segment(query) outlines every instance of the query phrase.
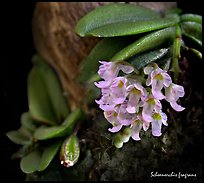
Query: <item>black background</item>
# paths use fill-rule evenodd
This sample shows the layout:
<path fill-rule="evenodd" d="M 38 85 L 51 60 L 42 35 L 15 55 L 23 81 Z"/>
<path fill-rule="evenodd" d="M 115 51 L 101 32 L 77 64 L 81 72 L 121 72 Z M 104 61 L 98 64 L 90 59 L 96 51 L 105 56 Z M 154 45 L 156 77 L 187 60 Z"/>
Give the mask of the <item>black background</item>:
<path fill-rule="evenodd" d="M 0 138 L 1 142 L 0 143 L 1 147 L 0 149 L 1 153 L 0 157 L 1 167 L 1 180 L 10 181 L 16 181 L 20 180 L 21 181 L 25 180 L 25 175 L 20 169 L 19 160 L 11 160 L 11 155 L 19 149 L 19 146 L 11 142 L 5 135 L 6 131 L 14 130 L 20 127 L 20 117 L 22 113 L 28 110 L 27 97 L 27 79 L 28 73 L 32 66 L 31 61 L 32 56 L 36 51 L 33 44 L 32 31 L 31 27 L 33 11 L 34 10 L 35 2 L 31 1 L 27 1 L 23 3 L 8 3 L 5 5 L 1 5 L 1 31 L 4 32 L 0 34 L 1 38 L 1 45 L 0 66 L 1 70 L 0 91 L 0 102 L 1 106 L 0 119 L 1 128 Z M 178 1 L 178 7 L 182 9 L 184 13 L 189 13 L 202 14 L 202 4 L 197 2 Z"/>

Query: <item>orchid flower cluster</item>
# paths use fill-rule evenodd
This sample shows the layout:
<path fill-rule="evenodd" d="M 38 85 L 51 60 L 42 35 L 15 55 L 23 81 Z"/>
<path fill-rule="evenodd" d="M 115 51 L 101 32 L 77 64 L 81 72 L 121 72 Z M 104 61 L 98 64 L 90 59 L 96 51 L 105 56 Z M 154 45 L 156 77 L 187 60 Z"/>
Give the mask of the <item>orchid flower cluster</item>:
<path fill-rule="evenodd" d="M 114 133 L 119 132 L 122 128 L 122 127 L 126 128 L 127 135 L 125 139 L 121 143 L 128 141 L 131 136 L 136 141 L 140 140 L 140 131 L 142 130 L 147 131 L 151 124 L 152 132 L 152 136 L 161 136 L 161 132 L 162 124 L 168 127 L 167 120 L 167 115 L 162 111 L 162 107 L 161 100 L 163 99 L 169 102 L 172 108 L 176 111 L 181 111 L 186 109 L 177 103 L 179 98 L 184 96 L 185 92 L 183 86 L 178 85 L 173 83 L 171 78 L 166 70 L 162 70 L 156 63 L 151 63 L 142 69 L 143 74 L 139 75 L 135 74 L 133 66 L 126 62 L 122 61 L 113 62 L 99 61 L 100 65 L 98 72 L 99 76 L 105 80 L 93 83 L 101 90 L 102 97 L 98 100 L 94 100 L 104 112 L 104 116 L 107 120 L 113 126 L 107 130 Z M 123 145 L 119 145 L 120 147 Z"/>

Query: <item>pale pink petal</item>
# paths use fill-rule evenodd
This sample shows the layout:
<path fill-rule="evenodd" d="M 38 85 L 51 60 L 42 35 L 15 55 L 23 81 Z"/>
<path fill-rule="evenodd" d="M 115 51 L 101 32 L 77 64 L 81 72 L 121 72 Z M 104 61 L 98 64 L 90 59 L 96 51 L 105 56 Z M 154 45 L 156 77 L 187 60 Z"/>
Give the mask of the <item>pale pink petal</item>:
<path fill-rule="evenodd" d="M 151 66 L 147 66 L 144 68 L 144 72 L 147 76 L 148 75 L 153 71 L 153 67 Z"/>
<path fill-rule="evenodd" d="M 161 136 L 162 132 L 161 134 L 161 128 L 162 124 L 161 121 L 157 120 L 153 120 L 152 123 L 152 135 L 155 136 Z"/>
<path fill-rule="evenodd" d="M 98 73 L 101 78 L 105 80 L 109 80 L 114 78 L 117 77 L 117 76 L 119 72 L 119 70 L 114 62 L 111 62 L 99 61 L 99 63 L 103 64 L 99 66 L 99 68 Z"/>
<path fill-rule="evenodd" d="M 114 133 L 120 131 L 120 130 L 122 127 L 122 125 L 117 125 L 119 126 L 114 126 L 114 127 L 107 129 L 111 132 Z"/>
<path fill-rule="evenodd" d="M 159 113 L 161 111 L 162 107 L 162 105 L 160 101 L 159 100 L 155 100 L 155 104 L 156 103 L 154 108 L 155 110 L 155 112 Z"/>
<path fill-rule="evenodd" d="M 167 119 L 167 115 L 164 113 L 162 112 L 160 113 L 162 117 L 162 123 L 166 126 L 168 126 Z"/>
<path fill-rule="evenodd" d="M 130 113 L 136 113 L 138 111 L 139 107 L 138 103 L 139 105 L 140 95 L 135 95 L 135 93 L 134 92 L 130 92 L 129 97 L 129 99 L 127 105 L 127 109 L 126 110 Z"/>
<path fill-rule="evenodd" d="M 110 111 L 114 110 L 115 104 L 110 104 L 112 105 L 106 104 L 101 104 L 100 103 L 99 108 L 105 111 Z"/>
<path fill-rule="evenodd" d="M 142 112 L 142 116 L 145 121 L 150 122 L 152 121 L 152 114 L 154 107 L 153 105 L 152 105 L 147 102 L 145 102 L 143 108 Z"/>
<path fill-rule="evenodd" d="M 183 97 L 185 93 L 184 91 L 184 87 L 180 85 L 174 84 L 172 84 L 172 93 L 179 97 Z"/>
<path fill-rule="evenodd" d="M 164 73 L 162 74 L 164 78 L 164 85 L 167 87 L 169 87 L 172 82 L 172 80 L 168 73 Z"/>
<path fill-rule="evenodd" d="M 156 99 L 161 100 L 165 98 L 165 97 L 162 93 L 162 92 L 158 90 L 153 90 L 152 88 L 152 93 L 155 98 Z"/>
<path fill-rule="evenodd" d="M 112 81 L 99 81 L 98 83 L 96 82 L 93 83 L 99 88 L 106 88 L 110 86 L 111 82 Z"/>
<path fill-rule="evenodd" d="M 149 75 L 146 81 L 146 85 L 149 86 L 152 84 L 152 79 L 150 75 Z"/>
<path fill-rule="evenodd" d="M 146 131 L 149 129 L 150 123 L 148 122 L 143 121 L 143 130 Z"/>
<path fill-rule="evenodd" d="M 131 66 L 120 64 L 119 63 L 118 68 L 124 72 L 124 73 L 128 74 L 134 71 L 134 68 Z"/>
<path fill-rule="evenodd" d="M 180 105 L 178 105 L 176 101 L 171 101 L 173 102 L 170 102 L 171 107 L 176 111 L 179 111 L 177 112 L 182 111 L 185 109 L 185 108 Z"/>
<path fill-rule="evenodd" d="M 142 123 L 138 120 L 136 120 L 133 125 L 132 129 L 132 133 L 131 137 L 135 140 L 137 141 L 141 140 L 139 134 L 141 130 L 142 126 Z"/>

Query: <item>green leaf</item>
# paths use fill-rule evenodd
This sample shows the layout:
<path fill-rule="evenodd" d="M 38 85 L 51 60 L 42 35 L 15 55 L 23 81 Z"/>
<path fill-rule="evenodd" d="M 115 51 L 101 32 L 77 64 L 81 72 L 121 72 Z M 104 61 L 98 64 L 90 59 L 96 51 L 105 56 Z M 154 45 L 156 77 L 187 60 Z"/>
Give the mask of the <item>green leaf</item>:
<path fill-rule="evenodd" d="M 169 50 L 168 48 L 163 48 L 161 49 L 145 53 L 134 57 L 129 60 L 128 62 L 139 70 L 148 64 L 152 62 L 156 61 L 161 58 L 165 55 L 166 55 Z"/>
<path fill-rule="evenodd" d="M 190 47 L 197 47 L 195 48 L 201 50 L 202 48 L 202 41 L 201 41 L 193 36 L 185 33 L 183 32 L 182 34 L 185 41 L 189 46 Z"/>
<path fill-rule="evenodd" d="M 178 17 L 173 17 L 169 18 L 160 18 L 153 20 L 144 20 L 133 22 L 126 22 L 110 24 L 93 30 L 94 31 L 89 32 L 89 36 L 90 35 L 98 37 L 108 37 L 121 36 L 132 35 L 147 32 L 164 28 L 172 26 L 178 23 L 179 21 Z"/>
<path fill-rule="evenodd" d="M 175 37 L 175 27 L 170 27 L 157 31 L 155 31 L 149 34 L 144 36 L 138 40 L 131 44 L 126 47 L 120 51 L 113 57 L 112 56 L 111 61 L 124 60 L 126 60 L 131 57 L 137 54 L 141 53 L 154 49 L 156 49 L 162 46 L 166 46 L 171 44 Z"/>
<path fill-rule="evenodd" d="M 43 151 L 40 164 L 38 168 L 38 171 L 42 171 L 46 169 L 51 162 L 54 157 L 57 153 L 59 149 L 62 142 L 60 141 L 62 140 L 55 142 L 50 145 L 46 147 L 44 147 L 44 151 Z"/>
<path fill-rule="evenodd" d="M 30 113 L 33 118 L 46 124 L 53 125 L 57 124 L 57 122 L 58 120 L 52 105 L 48 92 L 49 92 L 42 74 L 36 66 L 34 66 L 31 70 L 28 77 L 28 100 Z"/>
<path fill-rule="evenodd" d="M 131 5 L 129 4 L 114 4 L 116 3 L 108 5 L 99 7 L 90 12 L 82 18 L 81 18 L 76 27 L 76 33 L 83 37 L 84 36 L 90 35 L 90 32 L 101 27 L 108 25 L 113 25 L 119 23 L 128 22 L 145 21 L 160 18 L 159 14 L 149 9 L 143 7 Z"/>
<path fill-rule="evenodd" d="M 191 48 L 187 49 L 190 51 L 198 57 L 198 58 L 202 60 L 202 53 L 199 51 L 193 48 Z"/>
<path fill-rule="evenodd" d="M 180 57 L 181 40 L 181 31 L 180 26 L 176 26 L 176 37 L 173 42 L 172 49 L 172 62 L 171 71 L 174 72 L 174 80 L 176 83 L 179 75 L 180 69 L 178 61 Z"/>
<path fill-rule="evenodd" d="M 45 82 L 46 86 L 49 96 L 52 106 L 57 118 L 58 123 L 62 123 L 67 116 L 69 112 L 69 108 L 67 104 L 65 96 L 63 96 L 63 90 L 59 79 L 56 73 L 51 66 L 47 64 L 45 60 L 43 60 L 40 56 L 36 55 L 33 58 L 33 60 L 35 64 L 35 66 L 37 66 Z"/>
<path fill-rule="evenodd" d="M 34 134 L 34 137 L 38 140 L 45 140 L 58 137 L 62 137 L 70 134 L 74 128 L 76 124 L 77 123 L 82 121 L 84 117 L 84 115 L 80 108 L 75 110 L 75 111 L 70 114 L 69 115 L 62 124 L 61 126 L 47 127 L 41 127 L 36 130 Z"/>
<path fill-rule="evenodd" d="M 127 36 L 126 37 L 122 37 L 106 38 L 102 39 L 92 50 L 88 56 L 84 61 L 82 67 L 82 71 L 80 75 L 79 80 L 82 82 L 84 82 L 91 78 L 97 71 L 99 66 L 99 62 L 97 61 L 104 60 L 108 60 L 112 58 L 116 53 L 129 44 L 134 40 L 134 38 Z"/>
<path fill-rule="evenodd" d="M 31 138 L 20 131 L 18 130 L 14 130 L 16 131 L 10 131 L 6 133 L 6 134 L 11 141 L 17 144 L 24 145 L 29 144 L 31 143 L 30 139 Z"/>
<path fill-rule="evenodd" d="M 192 36 L 201 41 L 202 41 L 202 25 L 198 23 L 194 22 L 184 22 L 180 24 L 182 25 L 181 26 L 183 33 L 185 33 L 187 35 Z"/>
<path fill-rule="evenodd" d="M 60 156 L 61 164 L 62 164 L 67 167 L 73 166 L 78 160 L 80 153 L 80 151 L 79 142 L 77 137 L 73 132 L 72 135 L 66 139 L 65 140 L 62 145 L 61 147 Z"/>
<path fill-rule="evenodd" d="M 21 123 L 23 127 L 29 129 L 27 130 L 34 131 L 36 129 L 36 125 L 34 120 L 32 118 L 29 112 L 24 112 L 21 116 Z"/>
<path fill-rule="evenodd" d="M 27 155 L 21 159 L 20 166 L 21 170 L 25 173 L 32 173 L 38 170 L 39 165 L 40 165 L 42 153 L 36 150 L 32 152 Z"/>
<path fill-rule="evenodd" d="M 183 22 L 187 21 L 187 22 L 191 21 L 189 22 L 196 22 L 200 24 L 202 24 L 202 16 L 194 14 L 184 14 L 180 16 L 181 21 Z"/>

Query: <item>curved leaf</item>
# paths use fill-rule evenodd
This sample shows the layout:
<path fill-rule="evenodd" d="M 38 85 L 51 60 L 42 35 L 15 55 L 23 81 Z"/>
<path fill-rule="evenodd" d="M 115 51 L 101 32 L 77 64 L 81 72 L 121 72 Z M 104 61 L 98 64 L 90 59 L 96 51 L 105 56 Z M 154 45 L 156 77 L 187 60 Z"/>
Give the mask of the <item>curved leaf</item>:
<path fill-rule="evenodd" d="M 67 117 L 61 126 L 47 127 L 41 127 L 36 130 L 34 134 L 34 137 L 38 140 L 45 140 L 58 137 L 62 137 L 70 134 L 75 126 L 77 122 L 81 122 L 84 117 L 84 116 L 83 112 L 79 109 L 77 109 Z"/>
<path fill-rule="evenodd" d="M 34 151 L 27 155 L 21 159 L 20 166 L 21 170 L 25 173 L 32 173 L 38 170 L 39 165 L 40 165 L 42 153 L 36 150 L 37 151 Z"/>
<path fill-rule="evenodd" d="M 101 27 L 95 29 L 89 32 L 87 35 L 91 35 L 97 37 L 108 37 L 121 36 L 132 35 L 147 32 L 160 29 L 167 27 L 169 27 L 175 25 L 179 22 L 179 18 L 177 17 L 171 17 L 169 18 L 160 18 L 152 20 L 144 20 L 128 22 L 122 22 L 111 24 L 105 25 Z"/>
<path fill-rule="evenodd" d="M 196 22 L 200 24 L 202 24 L 202 16 L 194 14 L 184 14 L 180 16 L 180 18 L 182 22 L 185 21 Z"/>
<path fill-rule="evenodd" d="M 36 129 L 36 125 L 29 112 L 24 112 L 21 116 L 21 123 L 23 127 L 29 129 L 27 130 L 34 131 Z"/>
<path fill-rule="evenodd" d="M 99 65 L 99 60 L 108 60 L 112 58 L 116 53 L 126 46 L 131 43 L 133 38 L 126 36 L 127 37 L 122 37 L 106 38 L 102 39 L 92 50 L 88 56 L 84 61 L 82 67 L 82 71 L 80 75 L 79 80 L 82 82 L 86 81 L 92 77 L 97 72 Z"/>
<path fill-rule="evenodd" d="M 201 41 L 202 41 L 202 25 L 198 23 L 194 22 L 183 22 L 182 24 L 181 22 L 181 27 L 183 32 L 188 35 L 192 36 Z"/>
<path fill-rule="evenodd" d="M 164 48 L 162 49 L 158 49 L 160 50 L 153 51 L 139 55 L 132 58 L 128 61 L 131 65 L 135 67 L 139 70 L 148 64 L 157 60 L 161 58 L 165 55 L 166 55 L 169 50 L 170 49 Z"/>
<path fill-rule="evenodd" d="M 175 27 L 170 27 L 157 31 L 155 31 L 143 37 L 126 47 L 120 51 L 113 57 L 112 56 L 111 61 L 124 60 L 126 60 L 131 57 L 139 53 L 141 53 L 154 49 L 156 49 L 165 44 L 171 44 L 175 37 Z"/>
<path fill-rule="evenodd" d="M 46 169 L 51 162 L 54 157 L 58 151 L 62 142 L 60 141 L 62 140 L 55 142 L 50 145 L 46 147 L 44 147 L 44 150 L 41 157 L 41 161 L 38 168 L 38 171 L 42 171 Z"/>
<path fill-rule="evenodd" d="M 190 51 L 194 54 L 200 59 L 202 60 L 202 53 L 199 51 L 193 48 L 189 48 L 189 52 Z"/>
<path fill-rule="evenodd" d="M 192 47 L 197 47 L 195 48 L 201 50 L 202 48 L 202 41 L 201 41 L 193 36 L 185 33 L 183 32 L 182 34 L 185 40 L 185 42 L 190 42 L 186 44 L 192 45 L 190 46 Z"/>
<path fill-rule="evenodd" d="M 130 22 L 143 21 L 155 19 L 161 17 L 157 13 L 149 9 L 140 6 L 136 6 L 128 4 L 114 4 L 116 3 L 108 5 L 99 7 L 90 12 L 82 18 L 81 18 L 76 27 L 76 33 L 83 37 L 89 35 L 91 31 L 92 31 L 100 27 L 111 24 L 126 22 Z"/>
<path fill-rule="evenodd" d="M 29 144 L 31 143 L 30 138 L 26 135 L 22 133 L 18 130 L 14 130 L 16 131 L 10 131 L 6 133 L 7 137 L 13 142 L 17 144 L 24 145 Z"/>
<path fill-rule="evenodd" d="M 38 68 L 41 73 L 46 85 L 46 86 L 49 96 L 53 109 L 56 114 L 57 119 L 58 123 L 62 123 L 67 116 L 69 112 L 69 108 L 67 104 L 65 96 L 63 96 L 63 92 L 61 84 L 56 73 L 51 66 L 46 63 L 40 56 L 36 55 L 33 58 L 33 60 L 35 64 Z"/>
<path fill-rule="evenodd" d="M 44 123 L 48 124 L 53 125 L 57 124 L 57 118 L 53 108 L 52 105 L 48 92 L 49 92 L 45 82 L 42 74 L 36 66 L 34 66 L 31 70 L 28 77 L 28 100 L 30 113 L 33 118 Z"/>
<path fill-rule="evenodd" d="M 60 156 L 61 164 L 62 164 L 67 167 L 73 166 L 78 160 L 80 154 L 80 150 L 79 143 L 77 136 L 73 133 L 71 136 L 66 139 L 65 140 L 62 145 L 61 147 Z"/>

